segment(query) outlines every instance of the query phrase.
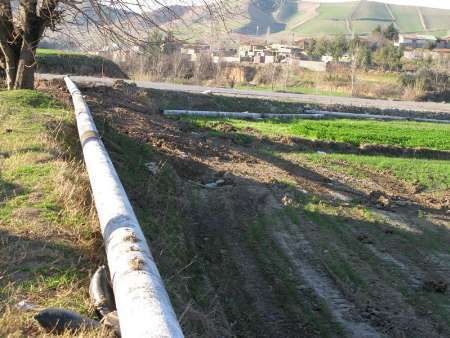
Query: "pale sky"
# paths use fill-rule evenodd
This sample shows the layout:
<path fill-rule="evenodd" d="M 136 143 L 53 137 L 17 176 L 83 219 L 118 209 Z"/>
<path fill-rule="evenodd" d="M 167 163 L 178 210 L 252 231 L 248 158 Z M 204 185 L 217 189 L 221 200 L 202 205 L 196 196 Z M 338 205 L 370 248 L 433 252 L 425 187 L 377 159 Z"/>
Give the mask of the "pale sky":
<path fill-rule="evenodd" d="M 377 2 L 382 2 L 391 4 L 406 5 L 416 6 L 429 7 L 446 9 L 450 9 L 450 0 L 377 0 Z M 304 1 L 315 2 L 339 2 L 356 1 L 354 0 L 306 0 Z"/>

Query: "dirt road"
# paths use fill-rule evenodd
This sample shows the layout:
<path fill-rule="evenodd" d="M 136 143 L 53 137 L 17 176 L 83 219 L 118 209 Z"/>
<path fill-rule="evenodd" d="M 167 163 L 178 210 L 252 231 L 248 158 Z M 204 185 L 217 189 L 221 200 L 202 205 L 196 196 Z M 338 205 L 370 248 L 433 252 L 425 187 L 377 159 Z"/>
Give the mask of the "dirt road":
<path fill-rule="evenodd" d="M 270 92 L 255 90 L 241 90 L 228 88 L 210 87 L 194 85 L 187 85 L 168 83 L 141 81 L 133 81 L 139 88 L 148 88 L 169 91 L 177 91 L 191 93 L 210 93 L 230 96 L 241 97 L 259 98 L 263 99 L 291 101 L 293 102 L 314 104 L 322 106 L 328 106 L 332 108 L 338 106 L 358 107 L 358 108 L 393 111 L 404 111 L 428 113 L 437 113 L 450 114 L 450 104 L 445 103 L 425 102 L 400 101 L 380 100 L 355 98 L 299 94 L 276 92 Z M 72 78 L 76 83 L 81 84 L 94 83 L 99 85 L 111 86 L 116 79 L 106 78 L 86 77 L 74 76 Z M 62 75 L 45 74 L 37 74 L 37 78 L 46 80 L 62 78 Z"/>

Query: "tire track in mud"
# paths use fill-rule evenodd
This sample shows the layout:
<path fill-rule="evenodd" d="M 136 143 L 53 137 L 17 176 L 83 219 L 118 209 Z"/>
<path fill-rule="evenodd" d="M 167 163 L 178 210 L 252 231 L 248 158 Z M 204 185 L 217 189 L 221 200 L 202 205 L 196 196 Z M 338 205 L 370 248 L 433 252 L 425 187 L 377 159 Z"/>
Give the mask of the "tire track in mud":
<path fill-rule="evenodd" d="M 378 332 L 369 324 L 360 319 L 356 319 L 352 313 L 357 309 L 350 301 L 346 299 L 342 293 L 334 284 L 324 271 L 318 268 L 321 265 L 315 264 L 315 268 L 308 260 L 313 256 L 313 251 L 310 244 L 301 233 L 297 232 L 295 242 L 289 234 L 280 232 L 276 232 L 273 234 L 276 241 L 280 246 L 296 269 L 299 276 L 305 283 L 307 287 L 313 289 L 316 294 L 326 303 L 329 309 L 336 320 L 345 330 L 351 337 L 372 338 L 384 336 Z"/>
<path fill-rule="evenodd" d="M 416 288 L 421 287 L 424 277 L 424 273 L 421 271 L 413 271 L 408 267 L 389 253 L 379 251 L 372 243 L 367 245 L 368 250 L 374 254 L 379 260 L 388 265 L 393 266 L 405 276 L 409 283 L 411 287 Z"/>
<path fill-rule="evenodd" d="M 421 287 L 428 274 L 429 275 L 436 275 L 450 283 L 450 255 L 442 252 L 436 252 L 432 254 L 421 252 L 416 248 L 411 249 L 416 251 L 414 262 L 409 259 L 407 264 L 403 263 L 388 253 L 379 251 L 372 245 L 368 245 L 369 248 L 377 257 L 386 262 L 395 265 L 404 275 L 408 277 L 412 287 Z M 392 225 L 401 229 L 420 234 L 422 234 L 422 227 L 425 225 L 420 225 L 415 222 L 407 222 L 407 219 L 400 214 L 381 210 L 373 210 L 373 212 L 381 216 L 383 220 Z"/>
<path fill-rule="evenodd" d="M 201 238 L 211 238 L 207 241 L 217 240 L 211 248 L 210 244 L 202 244 L 212 257 L 221 245 L 221 260 L 226 260 L 228 265 L 233 265 L 234 274 L 223 278 L 239 279 L 239 290 L 229 289 L 226 281 L 218 280 L 219 275 L 209 277 L 215 280 L 216 288 L 224 289 L 228 297 L 235 298 L 236 302 L 247 302 L 240 307 L 252 312 L 246 314 L 253 318 L 251 324 L 255 334 L 259 337 L 295 337 L 301 326 L 283 308 L 274 291 L 274 286 L 266 278 L 254 253 L 245 242 L 243 230 L 245 228 L 246 218 L 251 216 L 257 210 L 256 206 L 270 191 L 257 186 L 253 187 L 243 185 L 229 189 L 206 190 L 202 189 L 198 190 L 198 205 L 190 208 L 199 232 L 197 236 Z M 243 317 L 239 318 L 228 318 L 243 322 Z M 246 299 L 236 299 L 245 295 Z M 250 323 L 241 323 L 245 326 Z M 224 284 L 219 287 L 217 283 Z"/>

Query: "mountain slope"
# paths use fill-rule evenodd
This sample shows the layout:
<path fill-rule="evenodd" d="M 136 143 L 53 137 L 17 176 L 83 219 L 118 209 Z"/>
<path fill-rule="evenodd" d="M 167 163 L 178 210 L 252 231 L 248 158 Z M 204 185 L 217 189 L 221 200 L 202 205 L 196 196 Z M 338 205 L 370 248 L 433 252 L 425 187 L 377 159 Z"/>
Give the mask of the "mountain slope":
<path fill-rule="evenodd" d="M 363 0 L 351 2 L 327 3 L 313 3 L 300 0 L 243 0 L 238 3 L 242 13 L 237 16 L 230 15 L 229 21 L 234 21 L 233 30 L 237 34 L 256 36 L 266 35 L 268 32 L 282 36 L 292 34 L 301 35 L 342 34 L 369 34 L 377 25 L 386 26 L 392 23 L 403 33 L 429 33 L 437 35 L 446 35 L 450 29 L 450 10 L 427 8 L 411 6 L 392 5 L 383 3 Z M 240 16 L 240 20 L 235 18 Z"/>

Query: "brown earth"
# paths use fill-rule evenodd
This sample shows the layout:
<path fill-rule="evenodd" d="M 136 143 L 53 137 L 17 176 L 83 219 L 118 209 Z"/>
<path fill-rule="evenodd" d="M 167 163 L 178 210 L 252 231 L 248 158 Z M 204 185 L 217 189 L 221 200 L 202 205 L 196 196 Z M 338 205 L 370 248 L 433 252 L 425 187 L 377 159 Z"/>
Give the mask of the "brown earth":
<path fill-rule="evenodd" d="M 189 248 L 194 263 L 181 268 L 191 274 L 182 281 L 179 273 L 167 280 L 170 294 L 187 336 L 298 337 L 439 337 L 450 336 L 450 304 L 446 287 L 450 281 L 449 222 L 450 191 L 427 192 L 387 174 L 368 170 L 361 179 L 297 160 L 289 155 L 302 140 L 268 140 L 249 130 L 253 138 L 243 137 L 235 129 L 225 125 L 221 127 L 222 134 L 215 136 L 186 122 L 163 117 L 158 110 L 160 98 L 149 92 L 132 88 L 81 87 L 100 127 L 113 130 L 137 144 L 150 146 L 152 162 L 172 168 L 172 179 L 175 183 L 174 202 L 181 215 L 180 246 Z M 143 187 L 129 187 L 123 179 L 133 203 L 157 216 L 163 206 L 151 204 L 140 198 Z M 68 102 L 69 97 L 61 83 L 41 84 L 41 88 Z M 164 254 L 155 254 L 160 247 L 156 238 L 149 238 L 160 269 L 166 270 Z M 125 150 L 105 137 L 105 142 L 112 155 Z M 172 282 L 187 286 L 182 294 L 172 292 Z M 194 291 L 191 280 L 202 284 L 202 292 Z M 315 148 L 310 142 L 303 142 L 304 149 Z M 283 156 L 274 156 L 271 150 L 284 151 Z M 144 163 L 127 163 L 138 167 Z M 125 164 L 114 162 L 119 168 Z"/>

